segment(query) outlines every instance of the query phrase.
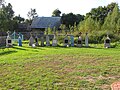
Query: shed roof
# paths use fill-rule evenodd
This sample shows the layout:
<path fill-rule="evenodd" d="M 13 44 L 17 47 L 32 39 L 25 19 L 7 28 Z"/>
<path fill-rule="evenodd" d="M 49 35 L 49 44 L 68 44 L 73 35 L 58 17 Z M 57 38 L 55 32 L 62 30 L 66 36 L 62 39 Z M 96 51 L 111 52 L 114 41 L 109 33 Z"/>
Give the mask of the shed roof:
<path fill-rule="evenodd" d="M 48 28 L 48 27 L 52 28 L 56 27 L 57 28 L 60 26 L 61 22 L 61 17 L 38 17 L 34 18 L 34 19 L 31 25 L 31 28 Z"/>

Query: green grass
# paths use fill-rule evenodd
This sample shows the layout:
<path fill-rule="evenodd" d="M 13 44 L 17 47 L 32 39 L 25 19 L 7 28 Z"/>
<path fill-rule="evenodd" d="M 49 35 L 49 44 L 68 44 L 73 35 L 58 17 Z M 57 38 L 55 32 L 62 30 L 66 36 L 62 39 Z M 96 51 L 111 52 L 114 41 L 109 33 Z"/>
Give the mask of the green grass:
<path fill-rule="evenodd" d="M 95 48 L 83 48 L 71 47 L 67 48 L 61 47 L 40 47 L 32 48 L 25 44 L 21 47 L 15 46 L 12 48 L 1 50 L 0 51 L 0 90 L 79 90 L 77 89 L 84 90 L 110 90 L 110 86 L 113 82 L 118 81 L 120 80 L 120 48 L 119 44 L 116 48 L 113 48 L 105 49 L 99 45 Z"/>

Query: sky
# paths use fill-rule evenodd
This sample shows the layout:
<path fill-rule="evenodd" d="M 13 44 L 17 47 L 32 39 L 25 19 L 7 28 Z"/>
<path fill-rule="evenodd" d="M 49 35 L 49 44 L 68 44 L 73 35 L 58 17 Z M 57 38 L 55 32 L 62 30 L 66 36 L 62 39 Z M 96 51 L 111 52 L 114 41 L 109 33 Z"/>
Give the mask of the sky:
<path fill-rule="evenodd" d="M 84 15 L 89 12 L 91 12 L 89 11 L 93 8 L 97 8 L 99 6 L 106 6 L 112 2 L 117 2 L 119 5 L 120 7 L 120 0 L 5 0 L 6 3 L 11 3 L 13 7 L 14 12 L 15 10 L 15 15 L 19 15 L 19 13 L 22 17 L 27 18 L 27 14 L 29 10 L 30 12 L 31 7 L 32 9 L 36 9 L 37 13 L 40 17 L 42 16 L 47 17 L 51 16 L 53 11 L 56 9 L 59 9 L 61 12 L 66 14 L 71 12 L 75 14 L 79 14 Z"/>

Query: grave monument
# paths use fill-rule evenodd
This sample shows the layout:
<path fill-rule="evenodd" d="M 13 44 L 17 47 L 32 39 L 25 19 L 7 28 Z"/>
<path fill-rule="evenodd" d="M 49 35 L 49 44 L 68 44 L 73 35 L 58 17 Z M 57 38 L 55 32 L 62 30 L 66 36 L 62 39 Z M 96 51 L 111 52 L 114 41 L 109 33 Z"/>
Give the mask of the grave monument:
<path fill-rule="evenodd" d="M 20 34 L 19 32 L 18 42 L 18 46 L 22 46 L 22 39 L 20 35 Z"/>
<path fill-rule="evenodd" d="M 70 41 L 72 48 L 74 45 L 74 36 L 72 35 L 70 35 Z"/>
<path fill-rule="evenodd" d="M 39 46 L 37 34 L 35 36 L 35 45 L 38 46 Z"/>
<path fill-rule="evenodd" d="M 46 46 L 50 46 L 50 40 L 48 35 L 46 35 Z"/>
<path fill-rule="evenodd" d="M 52 46 L 57 46 L 57 41 L 55 33 L 54 36 L 52 43 Z"/>
<path fill-rule="evenodd" d="M 77 45 L 78 47 L 82 47 L 82 40 L 81 33 L 82 35 L 81 31 L 79 34 L 80 36 L 78 38 Z"/>
<path fill-rule="evenodd" d="M 110 44 L 111 40 L 107 34 L 106 40 L 105 38 L 104 43 L 104 47 L 106 48 L 110 48 Z"/>
<path fill-rule="evenodd" d="M 44 36 L 41 36 L 41 45 L 43 48 L 44 44 Z"/>
<path fill-rule="evenodd" d="M 88 47 L 89 47 L 88 40 L 88 33 L 86 33 L 85 40 L 85 46 Z"/>
<path fill-rule="evenodd" d="M 7 34 L 8 34 L 6 41 L 6 47 L 12 47 L 12 40 L 10 36 L 10 32 L 8 30 Z"/>
<path fill-rule="evenodd" d="M 66 35 L 64 39 L 64 45 L 65 47 L 69 47 L 69 39 L 67 35 Z"/>
<path fill-rule="evenodd" d="M 33 46 L 34 42 L 34 37 L 33 39 L 32 33 L 29 40 L 29 46 Z"/>

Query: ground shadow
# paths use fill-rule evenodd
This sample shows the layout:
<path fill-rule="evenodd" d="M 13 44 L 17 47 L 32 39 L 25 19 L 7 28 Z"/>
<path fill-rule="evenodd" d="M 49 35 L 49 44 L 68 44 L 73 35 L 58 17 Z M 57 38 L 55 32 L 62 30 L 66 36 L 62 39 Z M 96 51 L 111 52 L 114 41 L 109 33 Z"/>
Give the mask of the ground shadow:
<path fill-rule="evenodd" d="M 14 49 L 23 50 L 27 50 L 19 47 L 18 47 L 13 47 Z"/>
<path fill-rule="evenodd" d="M 2 55 L 6 55 L 18 52 L 16 51 L 4 51 L 0 52 L 0 57 Z"/>

